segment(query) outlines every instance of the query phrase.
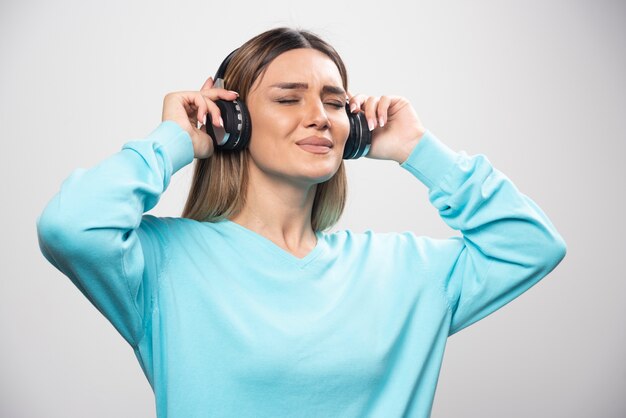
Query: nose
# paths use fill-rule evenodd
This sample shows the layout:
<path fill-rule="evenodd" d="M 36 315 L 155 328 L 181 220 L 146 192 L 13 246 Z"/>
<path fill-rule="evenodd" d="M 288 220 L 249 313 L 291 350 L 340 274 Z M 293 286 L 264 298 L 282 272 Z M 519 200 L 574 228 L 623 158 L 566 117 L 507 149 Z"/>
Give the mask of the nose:
<path fill-rule="evenodd" d="M 311 127 L 315 128 L 319 130 L 323 130 L 330 129 L 331 124 L 323 102 L 320 100 L 312 100 L 307 104 L 304 117 L 304 123 L 306 127 Z"/>

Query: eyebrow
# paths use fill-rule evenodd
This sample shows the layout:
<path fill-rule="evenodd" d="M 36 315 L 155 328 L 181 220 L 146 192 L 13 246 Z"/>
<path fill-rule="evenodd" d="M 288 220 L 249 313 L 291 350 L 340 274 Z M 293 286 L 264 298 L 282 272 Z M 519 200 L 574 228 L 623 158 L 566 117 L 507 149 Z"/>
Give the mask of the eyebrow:
<path fill-rule="evenodd" d="M 280 83 L 274 84 L 269 87 L 274 87 L 282 89 L 302 89 L 306 90 L 310 86 L 306 83 L 296 82 L 284 82 Z M 324 93 L 347 95 L 343 88 L 336 86 L 325 85 L 322 89 L 323 94 Z"/>

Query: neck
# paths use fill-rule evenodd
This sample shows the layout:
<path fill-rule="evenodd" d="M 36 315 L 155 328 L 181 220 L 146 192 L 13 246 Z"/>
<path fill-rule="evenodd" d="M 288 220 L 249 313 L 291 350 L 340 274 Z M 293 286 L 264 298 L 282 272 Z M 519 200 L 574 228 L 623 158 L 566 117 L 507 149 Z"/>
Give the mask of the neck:
<path fill-rule="evenodd" d="M 298 257 L 302 257 L 309 253 L 316 245 L 317 239 L 311 225 L 311 213 L 317 185 L 297 183 L 284 178 L 269 176 L 251 164 L 249 172 L 249 182 L 246 195 L 246 204 L 240 213 L 229 219 L 267 238 L 282 248 Z"/>

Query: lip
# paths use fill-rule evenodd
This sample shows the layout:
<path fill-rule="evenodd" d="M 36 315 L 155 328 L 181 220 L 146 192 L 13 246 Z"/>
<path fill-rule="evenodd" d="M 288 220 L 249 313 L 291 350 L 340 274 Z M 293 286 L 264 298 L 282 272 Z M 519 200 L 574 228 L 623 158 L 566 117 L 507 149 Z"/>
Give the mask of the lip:
<path fill-rule="evenodd" d="M 331 147 L 319 145 L 305 144 L 296 144 L 300 146 L 299 147 L 308 152 L 316 154 L 326 154 L 330 152 L 331 151 Z"/>
<path fill-rule="evenodd" d="M 333 143 L 330 139 L 323 137 L 312 136 L 300 140 L 296 142 L 296 144 L 301 145 L 310 145 L 320 147 L 324 147 L 331 148 L 333 147 Z"/>

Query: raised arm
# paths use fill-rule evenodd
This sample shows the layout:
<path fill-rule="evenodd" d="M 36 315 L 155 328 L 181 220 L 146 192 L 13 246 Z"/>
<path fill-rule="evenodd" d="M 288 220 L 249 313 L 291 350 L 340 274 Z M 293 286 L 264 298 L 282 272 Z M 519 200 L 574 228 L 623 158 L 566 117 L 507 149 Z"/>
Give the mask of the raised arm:
<path fill-rule="evenodd" d="M 144 273 L 145 264 L 144 251 L 152 263 L 162 263 L 157 242 L 154 248 L 147 248 L 151 241 L 141 242 L 138 234 L 144 212 L 154 207 L 169 183 L 173 173 L 192 160 L 193 152 L 189 134 L 173 121 L 165 121 L 144 139 L 126 143 L 121 151 L 88 170 L 80 169 L 75 171 L 64 181 L 59 192 L 54 196 L 38 219 L 37 225 L 40 247 L 45 257 L 74 283 L 80 290 L 116 328 L 131 345 L 137 343 L 142 336 L 146 318 L 151 309 L 150 301 L 156 278 Z"/>
<path fill-rule="evenodd" d="M 427 130 L 410 155 L 401 165 L 426 185 L 429 190 L 429 200 L 435 206 L 443 220 L 452 228 L 461 232 L 463 237 L 455 237 L 444 240 L 432 240 L 432 253 L 428 254 L 434 260 L 432 264 L 437 279 L 442 281 L 452 314 L 449 336 L 483 318 L 522 294 L 556 267 L 566 254 L 566 246 L 563 239 L 545 214 L 534 201 L 519 191 L 513 183 L 501 172 L 494 168 L 484 155 L 469 156 L 464 152 L 456 153 Z"/>
<path fill-rule="evenodd" d="M 461 232 L 463 236 L 440 240 L 429 239 L 426 257 L 433 280 L 440 281 L 452 314 L 449 335 L 453 334 L 490 314 L 527 290 L 556 267 L 566 254 L 566 244 L 549 219 L 536 203 L 518 190 L 508 177 L 493 167 L 485 155 L 468 156 L 465 152 L 454 152 L 423 126 L 412 106 L 406 99 L 396 96 L 372 96 L 358 95 L 349 99 L 355 110 L 363 110 L 373 132 L 369 158 L 395 160 L 429 188 L 429 201 L 435 206 L 443 220 L 452 228 Z"/>
<path fill-rule="evenodd" d="M 155 206 L 170 182 L 171 176 L 195 157 L 206 158 L 213 154 L 213 142 L 206 133 L 196 127 L 198 120 L 203 120 L 210 108 L 213 116 L 211 122 L 217 126 L 220 122 L 219 110 L 212 101 L 218 98 L 233 99 L 235 95 L 222 89 L 212 89 L 212 80 L 208 80 L 201 92 L 180 92 L 167 94 L 164 101 L 162 123 L 145 138 L 126 143 L 119 152 L 90 169 L 78 169 L 71 174 L 37 220 L 37 228 L 40 246 L 45 257 L 72 281 L 89 300 L 106 316 L 125 339 L 133 346 L 139 343 L 149 320 L 160 267 L 166 260 L 167 234 L 160 233 L 156 224 L 164 220 L 142 215 Z"/>

